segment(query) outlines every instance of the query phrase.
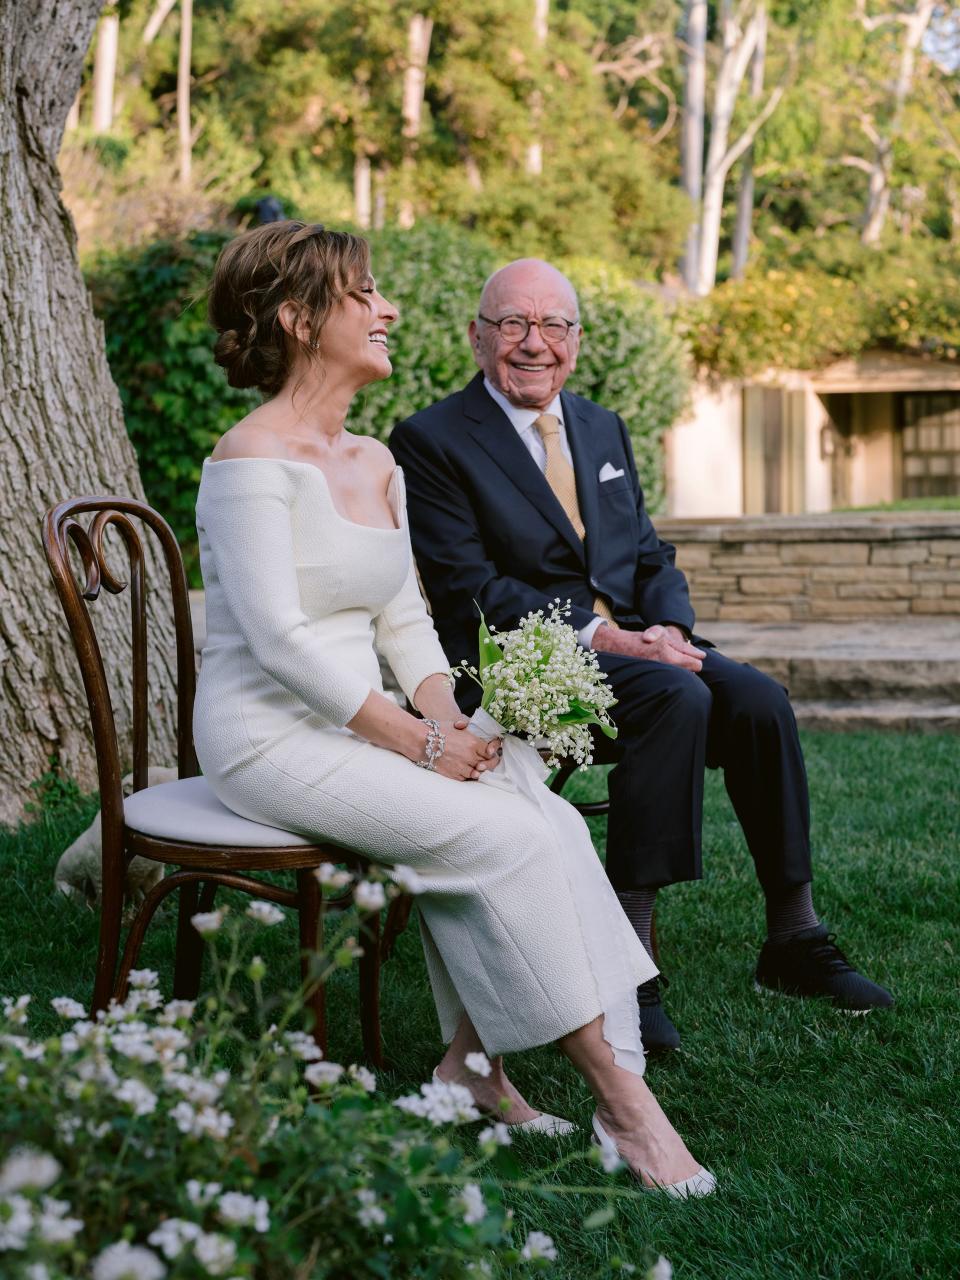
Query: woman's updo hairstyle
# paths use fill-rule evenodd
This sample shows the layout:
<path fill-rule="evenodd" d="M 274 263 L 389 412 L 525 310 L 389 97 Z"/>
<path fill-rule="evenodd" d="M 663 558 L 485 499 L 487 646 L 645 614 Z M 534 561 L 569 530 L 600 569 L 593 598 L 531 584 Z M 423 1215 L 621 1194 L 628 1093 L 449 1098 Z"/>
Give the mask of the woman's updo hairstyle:
<path fill-rule="evenodd" d="M 328 230 L 322 225 L 291 220 L 269 223 L 243 233 L 224 247 L 216 264 L 208 298 L 208 318 L 218 334 L 214 349 L 215 360 L 225 369 L 231 387 L 255 387 L 268 395 L 275 395 L 286 383 L 297 349 L 314 358 L 318 337 L 332 309 L 345 295 L 364 300 L 360 290 L 369 274 L 369 247 L 366 240 L 348 233 Z M 283 330 L 278 313 L 284 302 L 296 303 L 301 318 L 310 321 L 309 341 L 305 343 Z"/>

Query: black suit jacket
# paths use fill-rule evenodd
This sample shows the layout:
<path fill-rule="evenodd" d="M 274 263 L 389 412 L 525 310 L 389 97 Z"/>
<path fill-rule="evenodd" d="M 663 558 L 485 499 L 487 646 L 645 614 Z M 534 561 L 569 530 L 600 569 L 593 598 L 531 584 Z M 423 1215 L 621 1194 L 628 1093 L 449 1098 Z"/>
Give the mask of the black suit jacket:
<path fill-rule="evenodd" d="M 554 599 L 571 600 L 570 622 L 578 631 L 594 617 L 593 600 L 605 596 L 619 625 L 635 629 L 667 621 L 692 631 L 694 619 L 685 578 L 675 566 L 675 547 L 659 539 L 647 515 L 627 430 L 619 416 L 590 401 L 563 391 L 561 397 L 566 431 L 574 463 L 580 512 L 587 533 L 583 544 L 511 422 L 486 391 L 480 373 L 464 389 L 412 416 L 394 429 L 389 444 L 405 475 L 413 548 L 441 642 L 452 664 L 477 660 L 477 606 L 497 629 L 511 629 L 526 612 L 544 607 Z M 598 474 L 607 462 L 624 475 L 601 483 Z"/>

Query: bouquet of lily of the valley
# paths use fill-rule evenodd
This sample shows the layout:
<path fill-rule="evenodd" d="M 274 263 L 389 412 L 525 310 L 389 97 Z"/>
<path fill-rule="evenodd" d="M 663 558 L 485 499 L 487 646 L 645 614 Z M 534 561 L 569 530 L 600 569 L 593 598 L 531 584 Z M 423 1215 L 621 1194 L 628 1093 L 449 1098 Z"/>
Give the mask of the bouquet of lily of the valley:
<path fill-rule="evenodd" d="M 606 712 L 616 701 L 593 652 L 580 646 L 574 629 L 565 619 L 570 610 L 557 599 L 545 611 L 530 612 L 509 632 L 495 632 L 481 615 L 478 668 L 463 663 L 453 674 L 465 674 L 475 680 L 483 690 L 480 708 L 471 719 L 471 728 L 486 738 L 510 733 L 531 740 L 546 753 L 546 762 L 551 768 L 571 758 L 584 768 L 592 762 L 591 724 L 597 726 L 607 737 L 615 738 L 618 732 Z"/>

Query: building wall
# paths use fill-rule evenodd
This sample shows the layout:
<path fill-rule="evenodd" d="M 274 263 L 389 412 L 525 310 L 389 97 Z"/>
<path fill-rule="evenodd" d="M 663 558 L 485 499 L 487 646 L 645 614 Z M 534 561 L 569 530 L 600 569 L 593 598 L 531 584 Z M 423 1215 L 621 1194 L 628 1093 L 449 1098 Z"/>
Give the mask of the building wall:
<path fill-rule="evenodd" d="M 713 389 L 705 384 L 694 387 L 689 414 L 671 429 L 666 438 L 667 507 L 670 515 L 694 517 L 740 515 L 743 509 L 743 464 L 741 391 L 739 383 L 726 382 Z"/>

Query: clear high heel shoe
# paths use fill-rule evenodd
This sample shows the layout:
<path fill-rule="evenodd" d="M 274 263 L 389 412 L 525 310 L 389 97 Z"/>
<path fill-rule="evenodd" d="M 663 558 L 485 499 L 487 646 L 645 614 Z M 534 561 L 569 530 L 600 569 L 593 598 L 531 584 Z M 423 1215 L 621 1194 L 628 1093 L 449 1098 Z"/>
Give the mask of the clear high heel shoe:
<path fill-rule="evenodd" d="M 713 1194 L 717 1188 L 717 1180 L 712 1172 L 701 1166 L 691 1177 L 671 1184 L 656 1184 L 652 1186 L 642 1185 L 645 1191 L 656 1193 L 661 1192 L 675 1199 L 682 1199 L 703 1197 Z M 615 1142 L 602 1126 L 595 1112 L 592 1118 L 593 1135 L 592 1140 L 606 1154 L 612 1158 L 622 1159 Z M 633 1173 L 638 1181 L 642 1181 L 639 1174 Z"/>
<path fill-rule="evenodd" d="M 546 1113 L 541 1113 L 526 1121 L 508 1125 L 510 1133 L 540 1133 L 555 1137 L 567 1136 L 577 1131 L 577 1126 L 565 1119 Z M 448 1083 L 441 1080 L 435 1067 L 432 1074 L 433 1081 L 440 1083 Z"/>

